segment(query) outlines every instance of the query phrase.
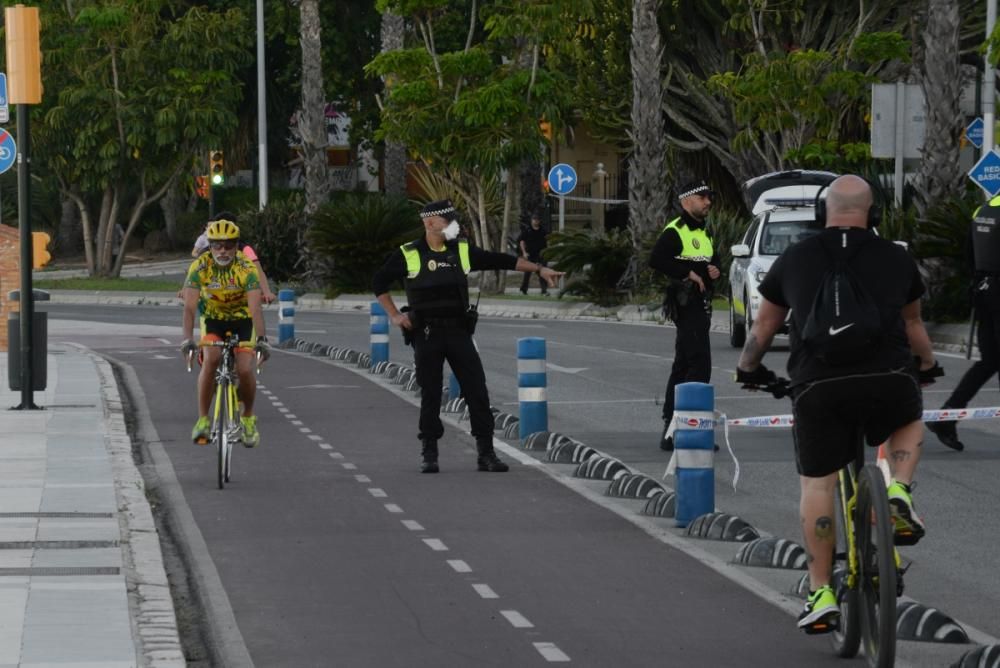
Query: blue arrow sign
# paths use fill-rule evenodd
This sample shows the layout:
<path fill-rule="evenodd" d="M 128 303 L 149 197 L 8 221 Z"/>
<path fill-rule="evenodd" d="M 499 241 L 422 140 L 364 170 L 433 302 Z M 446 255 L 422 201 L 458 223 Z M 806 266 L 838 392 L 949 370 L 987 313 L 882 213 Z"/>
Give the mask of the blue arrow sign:
<path fill-rule="evenodd" d="M 7 84 L 7 78 L 5 72 L 0 72 L 0 123 L 5 123 L 9 121 L 8 93 Z"/>
<path fill-rule="evenodd" d="M 0 129 L 0 174 L 8 171 L 13 165 L 16 159 L 17 152 L 14 138 L 7 130 Z"/>
<path fill-rule="evenodd" d="M 969 177 L 992 198 L 1000 192 L 1000 155 L 994 150 L 986 153 L 968 173 Z"/>
<path fill-rule="evenodd" d="M 973 144 L 976 148 L 980 148 L 983 143 L 984 121 L 978 117 L 973 120 L 965 130 L 965 135 L 969 142 Z"/>
<path fill-rule="evenodd" d="M 577 182 L 577 175 L 574 168 L 564 163 L 560 163 L 553 166 L 548 173 L 548 181 L 550 189 L 558 195 L 566 195 L 573 191 Z"/>

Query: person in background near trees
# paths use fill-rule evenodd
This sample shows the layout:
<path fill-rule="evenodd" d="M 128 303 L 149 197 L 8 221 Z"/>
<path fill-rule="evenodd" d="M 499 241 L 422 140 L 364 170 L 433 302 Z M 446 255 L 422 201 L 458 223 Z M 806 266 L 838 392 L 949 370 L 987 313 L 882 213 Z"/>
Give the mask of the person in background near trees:
<path fill-rule="evenodd" d="M 988 380 L 1000 370 L 1000 196 L 996 196 L 974 212 L 970 227 L 967 260 L 974 270 L 972 289 L 973 306 L 978 317 L 977 340 L 981 358 L 967 370 L 952 393 L 940 408 L 945 409 L 963 409 Z M 955 451 L 962 451 L 965 445 L 959 440 L 955 421 L 927 422 L 927 428 L 936 435 L 941 443 Z"/>
<path fill-rule="evenodd" d="M 274 302 L 276 297 L 270 289 L 269 282 L 257 255 L 252 247 L 247 243 L 241 240 L 239 249 L 247 259 L 251 261 L 257 269 L 262 295 L 262 301 L 267 304 Z M 197 258 L 209 249 L 209 243 L 205 230 L 196 240 L 191 252 L 192 258 Z M 222 220 L 236 220 L 235 215 L 227 211 L 223 211 L 212 217 L 206 225 L 206 230 L 211 222 Z M 177 297 L 182 297 L 183 288 L 178 292 Z"/>
<path fill-rule="evenodd" d="M 119 256 L 123 250 L 124 230 L 120 223 L 116 223 L 113 230 L 112 247 L 112 267 L 116 264 Z"/>
<path fill-rule="evenodd" d="M 517 241 L 521 256 L 525 259 L 545 267 L 541 257 L 542 252 L 546 247 L 546 231 L 542 228 L 539 214 L 532 213 L 529 227 L 523 228 Z M 522 294 L 527 294 L 532 273 L 525 273 L 522 282 L 520 290 Z M 548 285 L 539 272 L 537 273 L 542 295 L 548 295 Z"/>
<path fill-rule="evenodd" d="M 422 473 L 438 473 L 438 442 L 444 433 L 440 412 L 442 394 L 443 364 L 446 360 L 459 381 L 470 414 L 471 432 L 476 441 L 478 471 L 507 472 L 509 466 L 497 457 L 493 444 L 494 420 L 490 405 L 484 370 L 472 336 L 477 320 L 475 309 L 470 307 L 467 276 L 470 271 L 491 270 L 513 270 L 538 273 L 552 285 L 562 274 L 532 262 L 503 253 L 485 251 L 461 239 L 457 213 L 449 199 L 428 203 L 420 213 L 425 235 L 390 253 L 373 278 L 373 292 L 394 326 L 402 328 L 405 342 L 413 345 L 417 380 L 421 390 L 421 399 L 418 437 L 422 443 Z M 401 313 L 388 290 L 397 281 L 403 281 L 408 305 Z"/>
<path fill-rule="evenodd" d="M 665 394 L 662 414 L 664 425 L 660 440 L 660 449 L 667 451 L 673 450 L 673 439 L 667 435 L 674 413 L 674 393 L 677 384 L 688 382 L 709 382 L 711 377 L 711 353 L 709 336 L 713 282 L 720 277 L 718 252 L 714 250 L 712 240 L 706 231 L 706 219 L 711 208 L 713 193 L 703 180 L 684 184 L 678 196 L 683 212 L 665 226 L 653 249 L 649 262 L 651 268 L 666 275 L 670 280 L 664 303 L 665 316 L 676 325 L 675 355 Z"/>

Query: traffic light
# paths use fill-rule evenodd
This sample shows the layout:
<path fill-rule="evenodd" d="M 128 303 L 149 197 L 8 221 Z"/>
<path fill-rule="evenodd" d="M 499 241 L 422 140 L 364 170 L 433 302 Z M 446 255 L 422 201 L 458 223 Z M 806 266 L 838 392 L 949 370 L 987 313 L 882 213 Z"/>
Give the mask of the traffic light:
<path fill-rule="evenodd" d="M 196 192 L 199 198 L 208 199 L 210 195 L 208 176 L 196 176 Z"/>
<path fill-rule="evenodd" d="M 539 122 L 539 128 L 542 135 L 547 141 L 551 143 L 553 138 L 553 132 L 551 123 L 543 120 Z"/>
<path fill-rule="evenodd" d="M 32 232 L 32 269 L 38 269 L 43 267 L 51 260 L 51 256 L 47 249 L 47 247 L 51 240 L 50 234 L 44 232 Z"/>
<path fill-rule="evenodd" d="M 209 153 L 209 176 L 211 181 L 211 185 L 216 186 L 222 185 L 225 179 L 224 170 L 224 156 L 222 150 L 211 150 Z"/>

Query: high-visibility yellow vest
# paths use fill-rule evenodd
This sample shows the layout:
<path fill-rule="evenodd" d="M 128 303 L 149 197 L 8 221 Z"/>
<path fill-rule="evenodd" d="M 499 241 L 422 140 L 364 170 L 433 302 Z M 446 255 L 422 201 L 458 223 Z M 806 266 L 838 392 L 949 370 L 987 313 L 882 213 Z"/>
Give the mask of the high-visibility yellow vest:
<path fill-rule="evenodd" d="M 713 256 L 713 245 L 704 228 L 698 229 L 691 229 L 685 224 L 680 224 L 681 218 L 677 217 L 668 223 L 664 228 L 664 232 L 671 228 L 677 231 L 682 244 L 682 251 L 674 259 L 702 262 L 710 262 Z"/>
<path fill-rule="evenodd" d="M 406 263 L 408 279 L 413 279 L 417 277 L 421 270 L 422 264 L 419 251 L 414 242 L 409 242 L 400 246 Z M 464 239 L 458 240 L 459 261 L 464 274 L 468 274 L 471 270 L 468 241 Z"/>

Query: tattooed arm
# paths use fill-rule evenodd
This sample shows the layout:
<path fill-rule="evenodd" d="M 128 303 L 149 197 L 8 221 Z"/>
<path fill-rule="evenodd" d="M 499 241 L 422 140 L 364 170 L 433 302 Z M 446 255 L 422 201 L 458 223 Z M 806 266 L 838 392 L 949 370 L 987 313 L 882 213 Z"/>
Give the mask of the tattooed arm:
<path fill-rule="evenodd" d="M 760 308 L 746 341 L 737 367 L 745 371 L 753 371 L 757 368 L 772 342 L 775 335 L 785 321 L 789 309 L 776 305 L 766 299 L 762 299 Z"/>

